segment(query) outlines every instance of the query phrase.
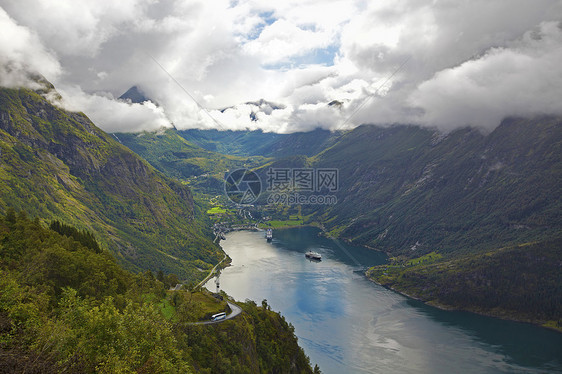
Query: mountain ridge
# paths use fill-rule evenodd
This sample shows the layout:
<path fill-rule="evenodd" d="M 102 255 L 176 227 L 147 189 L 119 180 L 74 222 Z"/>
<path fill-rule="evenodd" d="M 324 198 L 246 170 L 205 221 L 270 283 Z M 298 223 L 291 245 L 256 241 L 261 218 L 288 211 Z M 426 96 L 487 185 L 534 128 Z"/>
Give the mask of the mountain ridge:
<path fill-rule="evenodd" d="M 132 103 L 142 103 L 146 101 L 151 101 L 139 87 L 135 85 L 130 88 L 118 98 L 119 100 L 128 101 Z"/>
<path fill-rule="evenodd" d="M 562 203 L 560 198 L 561 186 L 562 119 L 555 117 L 544 117 L 533 120 L 521 119 L 507 119 L 490 134 L 484 135 L 473 129 L 458 130 L 444 136 L 430 130 L 408 126 L 396 126 L 388 128 L 360 127 L 344 135 L 338 144 L 313 158 L 312 166 L 338 168 L 340 172 L 340 189 L 337 193 L 339 203 L 326 211 L 314 210 L 315 217 L 324 222 L 328 230 L 335 231 L 342 237 L 396 254 L 408 254 L 416 243 L 422 254 L 441 248 L 448 251 L 465 248 L 523 242 L 558 233 L 562 230 L 562 218 L 559 213 Z M 522 230 L 532 234 L 521 236 Z M 496 238 L 487 236 L 495 232 Z"/>
<path fill-rule="evenodd" d="M 147 269 L 174 272 L 183 278 L 198 277 L 200 273 L 196 268 L 206 268 L 222 259 L 219 249 L 210 240 L 211 235 L 200 209 L 194 201 L 188 188 L 166 177 L 113 138 L 96 127 L 84 114 L 68 112 L 55 107 L 37 92 L 25 89 L 1 89 L 0 90 L 0 147 L 1 151 L 0 186 L 4 192 L 0 200 L 0 210 L 5 211 L 9 206 L 45 220 L 59 219 L 95 233 L 104 247 L 110 250 L 127 269 L 137 271 Z"/>

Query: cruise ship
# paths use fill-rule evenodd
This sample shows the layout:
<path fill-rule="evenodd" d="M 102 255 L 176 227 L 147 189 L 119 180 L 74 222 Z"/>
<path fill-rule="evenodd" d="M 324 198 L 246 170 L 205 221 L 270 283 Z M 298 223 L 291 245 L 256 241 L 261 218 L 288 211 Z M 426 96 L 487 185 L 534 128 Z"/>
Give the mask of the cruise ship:
<path fill-rule="evenodd" d="M 309 259 L 314 260 L 320 261 L 321 259 L 321 254 L 320 254 L 317 252 L 311 251 L 309 251 L 305 253 L 305 257 Z"/>
<path fill-rule="evenodd" d="M 268 242 L 271 241 L 273 236 L 272 235 L 272 229 L 267 229 L 266 234 L 266 238 Z"/>

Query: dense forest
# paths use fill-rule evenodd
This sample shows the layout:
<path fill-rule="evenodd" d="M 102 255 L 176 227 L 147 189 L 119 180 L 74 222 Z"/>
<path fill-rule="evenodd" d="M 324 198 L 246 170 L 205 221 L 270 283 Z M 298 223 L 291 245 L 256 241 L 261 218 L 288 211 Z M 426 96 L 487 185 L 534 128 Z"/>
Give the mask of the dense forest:
<path fill-rule="evenodd" d="M 373 267 L 366 273 L 370 278 L 385 286 L 441 307 L 466 310 L 499 317 L 531 322 L 562 330 L 562 238 L 547 241 L 518 245 L 460 257 L 443 257 L 435 253 L 413 260 L 394 258 L 392 264 Z"/>
<path fill-rule="evenodd" d="M 309 360 L 297 343 L 293 328 L 284 318 L 270 310 L 265 300 L 259 306 L 252 302 L 240 303 L 245 313 L 234 319 L 212 326 L 198 326 L 191 323 L 225 309 L 225 303 L 201 291 L 166 291 L 176 280 L 173 275 L 154 274 L 150 271 L 134 274 L 121 268 L 109 253 L 92 245 L 92 234 L 58 222 L 52 224 L 50 228 L 44 227 L 38 219 L 29 219 L 25 213 L 11 210 L 0 221 L 0 372 L 29 373 L 117 373 L 186 373 L 190 372 L 213 373 L 312 373 Z"/>

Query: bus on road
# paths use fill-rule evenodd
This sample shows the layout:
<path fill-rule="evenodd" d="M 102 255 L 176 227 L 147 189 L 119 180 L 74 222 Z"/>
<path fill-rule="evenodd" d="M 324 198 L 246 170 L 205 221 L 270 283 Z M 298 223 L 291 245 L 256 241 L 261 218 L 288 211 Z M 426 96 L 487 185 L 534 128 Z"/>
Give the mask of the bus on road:
<path fill-rule="evenodd" d="M 222 313 L 215 314 L 211 316 L 211 321 L 217 321 L 222 320 L 226 318 L 226 312 L 220 312 Z"/>

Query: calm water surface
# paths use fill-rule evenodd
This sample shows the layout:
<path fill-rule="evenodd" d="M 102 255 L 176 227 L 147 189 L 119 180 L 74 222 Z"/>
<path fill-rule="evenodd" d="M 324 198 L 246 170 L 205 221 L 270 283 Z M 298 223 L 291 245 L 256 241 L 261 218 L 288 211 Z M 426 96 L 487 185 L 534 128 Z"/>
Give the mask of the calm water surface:
<path fill-rule="evenodd" d="M 293 324 L 301 345 L 314 364 L 318 364 L 324 373 L 539 373 L 562 372 L 562 334 L 525 324 L 511 322 L 460 312 L 441 311 L 387 290 L 367 280 L 357 269 L 386 262 L 386 255 L 364 248 L 345 245 L 342 249 L 332 240 L 318 236 L 318 230 L 314 228 L 275 230 L 273 242 L 267 243 L 263 232 L 231 232 L 221 244 L 232 260 L 232 266 L 223 270 L 220 279 L 220 288 L 238 300 L 252 299 L 259 304 L 265 298 L 274 310 L 279 311 Z M 307 250 L 314 250 L 322 254 L 322 262 L 312 262 L 303 257 Z M 214 289 L 214 280 L 207 284 L 208 289 Z"/>

